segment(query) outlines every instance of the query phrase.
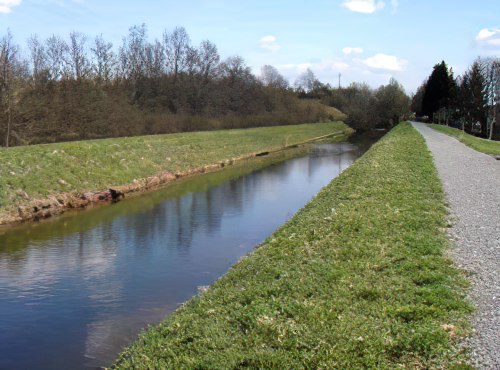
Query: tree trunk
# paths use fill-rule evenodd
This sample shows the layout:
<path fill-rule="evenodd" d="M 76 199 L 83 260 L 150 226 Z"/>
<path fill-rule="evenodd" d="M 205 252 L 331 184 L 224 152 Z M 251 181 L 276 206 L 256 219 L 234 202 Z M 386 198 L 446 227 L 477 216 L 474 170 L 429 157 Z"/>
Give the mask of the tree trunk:
<path fill-rule="evenodd" d="M 8 147 L 9 147 L 10 137 L 11 123 L 12 119 L 11 110 L 11 100 L 9 95 L 7 96 L 8 100 L 7 121 L 6 139 L 5 146 Z"/>
<path fill-rule="evenodd" d="M 492 140 L 494 132 L 496 120 L 497 112 L 497 105 L 495 105 L 494 108 L 492 120 L 490 128 L 489 136 L 489 140 Z"/>

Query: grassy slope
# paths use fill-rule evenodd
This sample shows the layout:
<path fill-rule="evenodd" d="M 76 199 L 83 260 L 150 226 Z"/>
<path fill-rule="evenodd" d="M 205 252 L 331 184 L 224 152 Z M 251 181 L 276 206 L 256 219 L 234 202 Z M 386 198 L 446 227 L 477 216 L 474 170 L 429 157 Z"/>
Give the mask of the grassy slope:
<path fill-rule="evenodd" d="M 478 151 L 488 154 L 496 155 L 500 155 L 500 142 L 485 139 L 476 137 L 472 135 L 465 133 L 459 129 L 453 128 L 446 126 L 434 124 L 430 124 L 429 126 L 437 130 L 447 134 L 456 138 L 463 143 L 468 146 Z"/>
<path fill-rule="evenodd" d="M 204 294 L 191 300 L 163 323 L 144 333 L 131 348 L 127 349 L 116 363 L 118 368 L 272 368 L 397 368 L 400 364 L 412 368 L 450 366 L 461 362 L 464 356 L 456 352 L 453 337 L 462 335 L 466 329 L 466 314 L 471 310 L 463 298 L 465 280 L 444 255 L 447 240 L 440 228 L 444 227 L 446 213 L 441 185 L 429 153 L 421 136 L 407 124 L 401 124 L 373 147 L 369 152 L 324 189 L 305 207 L 255 251 L 237 264 Z"/>
<path fill-rule="evenodd" d="M 237 130 L 230 130 L 110 139 L 52 144 L 10 148 L 0 148 L 0 206 L 14 204 L 20 197 L 19 190 L 27 192 L 30 197 L 37 198 L 60 192 L 76 192 L 105 189 L 110 186 L 129 184 L 135 179 L 148 177 L 163 171 L 181 171 L 214 163 L 252 153 L 300 142 L 337 131 L 349 130 L 343 123 L 335 122 L 324 123 Z"/>

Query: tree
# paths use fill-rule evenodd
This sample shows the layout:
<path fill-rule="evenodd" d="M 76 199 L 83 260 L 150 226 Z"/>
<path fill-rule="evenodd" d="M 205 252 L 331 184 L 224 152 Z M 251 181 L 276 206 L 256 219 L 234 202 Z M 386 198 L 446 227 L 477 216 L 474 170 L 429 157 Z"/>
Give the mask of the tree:
<path fill-rule="evenodd" d="M 36 34 L 31 36 L 28 40 L 28 46 L 30 53 L 31 77 L 32 77 L 33 85 L 36 89 L 40 85 L 48 80 L 48 76 L 49 72 L 47 67 L 46 52 L 44 45 L 40 42 Z"/>
<path fill-rule="evenodd" d="M 362 84 L 358 83 L 353 83 L 346 88 L 338 89 L 343 92 L 345 99 L 346 105 L 340 109 L 347 115 L 346 123 L 353 128 L 358 130 L 368 130 L 376 127 L 377 121 L 374 112 L 375 100 L 373 90 L 365 83 Z"/>
<path fill-rule="evenodd" d="M 418 117 L 424 116 L 423 111 L 423 98 L 425 91 L 427 81 L 424 81 L 424 83 L 418 87 L 417 91 L 413 97 L 412 98 L 411 105 L 411 109 L 415 114 Z"/>
<path fill-rule="evenodd" d="M 6 114 L 5 125 L 5 146 L 9 148 L 12 125 L 13 106 L 14 84 L 16 76 L 20 69 L 18 57 L 19 50 L 18 46 L 14 44 L 12 35 L 8 29 L 6 36 L 5 34 L 0 40 L 0 102 L 2 109 Z"/>
<path fill-rule="evenodd" d="M 391 78 L 389 84 L 381 87 L 375 91 L 375 104 L 376 116 L 379 121 L 379 125 L 382 125 L 390 127 L 400 122 L 409 112 L 410 101 L 403 88 L 394 78 Z"/>
<path fill-rule="evenodd" d="M 154 43 L 150 44 L 146 44 L 145 49 L 145 73 L 148 78 L 160 78 L 163 73 L 166 58 L 165 57 L 164 46 L 157 39 Z"/>
<path fill-rule="evenodd" d="M 120 65 L 122 76 L 135 82 L 140 78 L 145 75 L 147 36 L 147 29 L 145 24 L 141 24 L 143 25 L 130 27 L 128 36 L 123 39 L 123 43 L 119 51 Z"/>
<path fill-rule="evenodd" d="M 500 101 L 500 58 L 489 58 L 485 59 L 479 59 L 478 62 L 481 66 L 485 84 L 484 91 L 485 102 L 486 124 L 487 137 L 491 140 L 495 131 L 495 125 L 497 121 L 498 109 Z"/>
<path fill-rule="evenodd" d="M 47 68 L 49 80 L 56 81 L 68 76 L 68 46 L 65 41 L 58 36 L 54 35 L 46 40 L 45 52 L 47 63 Z"/>
<path fill-rule="evenodd" d="M 484 94 L 485 88 L 485 81 L 480 62 L 476 60 L 469 69 L 469 70 L 465 72 L 461 80 L 460 91 L 460 102 L 466 118 L 467 124 L 465 128 L 467 132 L 477 131 L 475 132 L 485 134 L 486 124 L 486 108 L 487 102 Z M 480 124 L 479 128 L 474 128 L 475 123 L 479 122 Z"/>
<path fill-rule="evenodd" d="M 174 81 L 176 81 L 179 74 L 184 69 L 188 52 L 190 41 L 190 39 L 184 27 L 176 27 L 171 34 L 166 32 L 165 31 L 163 39 L 166 52 L 167 68 L 172 72 L 174 77 Z"/>
<path fill-rule="evenodd" d="M 452 72 L 448 70 L 447 64 L 443 61 L 441 63 L 435 65 L 425 87 L 425 91 L 423 95 L 422 104 L 422 112 L 426 115 L 432 118 L 433 114 L 441 108 L 449 108 L 452 104 L 456 87 Z"/>
<path fill-rule="evenodd" d="M 260 79 L 264 85 L 270 87 L 280 89 L 287 89 L 289 85 L 287 80 L 280 74 L 276 68 L 270 65 L 264 65 L 261 69 Z"/>
<path fill-rule="evenodd" d="M 101 34 L 94 39 L 94 43 L 90 50 L 91 50 L 93 56 L 94 62 L 93 60 L 92 70 L 97 79 L 98 82 L 102 82 L 106 83 L 110 82 L 113 77 L 113 72 L 116 65 L 116 57 L 112 49 L 113 47 L 112 43 L 106 42 L 103 38 Z"/>
<path fill-rule="evenodd" d="M 68 46 L 69 62 L 72 72 L 72 77 L 76 80 L 80 80 L 87 77 L 90 71 L 90 64 L 87 58 L 86 47 L 85 47 L 87 38 L 84 34 L 77 32 L 70 32 L 70 42 Z"/>
<path fill-rule="evenodd" d="M 297 90 L 301 90 L 307 93 L 314 89 L 315 85 L 319 82 L 314 74 L 310 68 L 307 68 L 307 70 L 298 76 L 294 84 L 294 85 Z"/>
<path fill-rule="evenodd" d="M 214 77 L 217 67 L 220 61 L 220 57 L 216 45 L 207 40 L 201 42 L 200 46 L 198 49 L 198 65 L 199 71 L 202 77 L 205 85 L 209 79 Z"/>

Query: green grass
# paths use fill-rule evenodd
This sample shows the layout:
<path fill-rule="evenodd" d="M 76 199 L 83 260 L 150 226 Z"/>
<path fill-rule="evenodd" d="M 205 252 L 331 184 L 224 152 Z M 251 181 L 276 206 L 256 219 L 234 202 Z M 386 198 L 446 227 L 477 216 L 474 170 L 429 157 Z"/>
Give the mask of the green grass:
<path fill-rule="evenodd" d="M 442 229 L 446 226 L 446 211 L 441 184 L 424 140 L 410 125 L 405 123 L 398 126 L 321 192 L 262 245 L 238 263 L 203 294 L 192 299 L 163 322 L 143 333 L 133 345 L 124 351 L 115 364 L 119 369 L 224 369 L 245 368 L 306 369 L 417 368 L 464 368 L 465 355 L 457 350 L 456 339 L 468 331 L 466 318 L 471 309 L 464 299 L 466 280 L 444 254 L 448 244 Z"/>
<path fill-rule="evenodd" d="M 23 200 L 24 191 L 32 198 L 42 198 L 55 193 L 104 190 L 109 187 L 132 183 L 134 179 L 144 178 L 165 171 L 178 172 L 257 152 L 275 149 L 334 132 L 352 132 L 347 126 L 339 122 L 321 123 L 248 129 L 215 131 L 84 141 L 9 148 L 0 148 L 0 207 L 11 205 Z"/>
<path fill-rule="evenodd" d="M 481 138 L 465 133 L 461 130 L 454 128 L 446 126 L 434 124 L 430 124 L 429 126 L 436 130 L 440 131 L 456 138 L 463 143 L 468 146 L 476 150 L 487 154 L 496 155 L 500 155 L 500 141 L 494 141 Z"/>

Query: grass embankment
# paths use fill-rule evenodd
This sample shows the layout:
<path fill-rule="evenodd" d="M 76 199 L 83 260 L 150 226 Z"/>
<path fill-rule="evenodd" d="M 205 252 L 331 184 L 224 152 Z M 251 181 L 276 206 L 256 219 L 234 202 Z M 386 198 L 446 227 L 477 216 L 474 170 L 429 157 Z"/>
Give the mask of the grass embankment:
<path fill-rule="evenodd" d="M 43 198 L 56 193 L 72 193 L 107 189 L 107 187 L 129 184 L 136 179 L 144 178 L 163 172 L 179 172 L 263 151 L 271 150 L 335 132 L 353 132 L 347 126 L 339 122 L 322 123 L 235 130 L 228 130 L 110 139 L 52 144 L 10 148 L 0 148 L 0 207 L 12 205 L 27 198 Z"/>
<path fill-rule="evenodd" d="M 142 334 L 135 344 L 125 351 L 114 365 L 118 368 L 150 369 L 155 368 L 321 368 L 439 368 L 461 363 L 464 355 L 458 352 L 455 341 L 466 331 L 466 316 L 470 309 L 463 297 L 466 280 L 445 256 L 447 241 L 442 229 L 446 224 L 446 212 L 441 184 L 423 138 L 408 124 L 401 124 L 322 191 L 306 206 L 256 250 L 238 263 L 202 295 L 192 299 L 164 322 Z"/>
<path fill-rule="evenodd" d="M 429 126 L 436 130 L 440 131 L 456 138 L 461 142 L 470 147 L 476 150 L 487 154 L 496 155 L 500 155 L 500 142 L 496 141 L 489 140 L 477 137 L 466 133 L 459 129 L 454 128 L 446 126 L 434 124 L 430 124 Z"/>

